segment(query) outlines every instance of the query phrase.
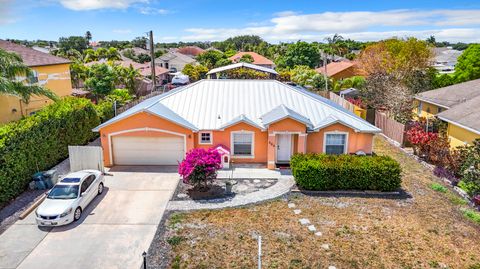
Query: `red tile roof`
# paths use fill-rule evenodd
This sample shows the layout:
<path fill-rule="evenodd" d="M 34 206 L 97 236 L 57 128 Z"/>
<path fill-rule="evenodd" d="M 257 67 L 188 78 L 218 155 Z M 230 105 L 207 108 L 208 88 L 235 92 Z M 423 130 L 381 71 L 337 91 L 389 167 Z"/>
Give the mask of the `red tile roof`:
<path fill-rule="evenodd" d="M 204 52 L 205 52 L 205 50 L 199 47 L 195 46 L 187 46 L 179 48 L 178 47 L 177 52 L 178 52 L 182 54 L 193 56 L 196 56 Z"/>
<path fill-rule="evenodd" d="M 31 67 L 36 66 L 52 65 L 59 64 L 64 64 L 72 62 L 67 59 L 59 57 L 46 53 L 38 51 L 33 49 L 4 40 L 0 40 L 0 48 L 5 50 L 11 52 L 17 53 L 23 60 L 26 65 Z"/>
<path fill-rule="evenodd" d="M 262 65 L 274 65 L 273 61 L 272 61 L 265 57 L 257 53 L 253 52 L 238 52 L 238 53 L 228 58 L 234 62 L 238 62 L 243 55 L 247 54 L 251 55 L 254 60 L 253 64 Z"/>

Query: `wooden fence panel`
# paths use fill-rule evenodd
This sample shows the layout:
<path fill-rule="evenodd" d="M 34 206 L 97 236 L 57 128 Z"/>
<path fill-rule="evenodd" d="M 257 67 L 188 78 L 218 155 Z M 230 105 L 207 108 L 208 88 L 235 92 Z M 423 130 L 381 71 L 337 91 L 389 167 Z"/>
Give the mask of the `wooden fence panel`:
<path fill-rule="evenodd" d="M 366 119 L 366 110 L 359 107 L 351 103 L 345 99 L 336 94 L 332 92 L 329 92 L 329 99 L 343 107 L 348 110 L 354 113 L 358 116 L 364 118 L 362 119 Z"/>
<path fill-rule="evenodd" d="M 376 126 L 381 129 L 383 134 L 393 140 L 397 142 L 401 145 L 403 145 L 404 141 L 405 131 L 405 125 L 398 122 L 390 118 L 386 115 L 383 113 L 376 111 L 375 114 L 375 126 Z"/>

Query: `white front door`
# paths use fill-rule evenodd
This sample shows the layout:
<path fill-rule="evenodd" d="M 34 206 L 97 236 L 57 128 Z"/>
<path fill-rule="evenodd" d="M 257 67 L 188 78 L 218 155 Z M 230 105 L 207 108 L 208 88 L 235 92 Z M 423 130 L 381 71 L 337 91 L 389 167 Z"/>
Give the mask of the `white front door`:
<path fill-rule="evenodd" d="M 292 135 L 290 134 L 280 134 L 278 135 L 277 136 L 277 162 L 289 162 L 292 154 Z"/>

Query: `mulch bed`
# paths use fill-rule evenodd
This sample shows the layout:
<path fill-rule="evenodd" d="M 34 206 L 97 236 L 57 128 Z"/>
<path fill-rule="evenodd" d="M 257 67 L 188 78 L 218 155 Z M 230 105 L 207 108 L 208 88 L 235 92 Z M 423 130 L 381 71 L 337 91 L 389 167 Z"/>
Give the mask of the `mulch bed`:
<path fill-rule="evenodd" d="M 172 199 L 175 201 L 198 200 L 225 199 L 229 199 L 237 195 L 241 195 L 261 190 L 272 186 L 277 183 L 278 179 L 218 179 L 211 183 L 207 189 L 203 189 L 195 188 L 191 185 L 180 182 L 179 183 Z M 226 194 L 226 184 L 227 180 L 233 184 L 231 194 Z"/>

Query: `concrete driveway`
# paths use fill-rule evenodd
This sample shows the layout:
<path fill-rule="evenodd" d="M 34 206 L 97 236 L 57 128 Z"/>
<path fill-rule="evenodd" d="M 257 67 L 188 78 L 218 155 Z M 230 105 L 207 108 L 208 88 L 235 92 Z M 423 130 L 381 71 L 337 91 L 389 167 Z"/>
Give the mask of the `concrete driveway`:
<path fill-rule="evenodd" d="M 50 269 L 61 268 L 140 268 L 142 261 L 142 252 L 147 250 L 163 215 L 167 203 L 170 199 L 177 185 L 179 178 L 176 167 L 128 167 L 124 166 L 109 169 L 113 176 L 105 176 L 105 191 L 101 196 L 97 196 L 83 213 L 82 218 L 77 222 L 63 227 L 49 228 L 39 228 L 34 221 L 34 213 L 30 214 L 25 220 L 18 221 L 0 236 L 0 268 L 19 268 L 26 269 L 35 268 L 39 269 L 46 268 Z"/>

